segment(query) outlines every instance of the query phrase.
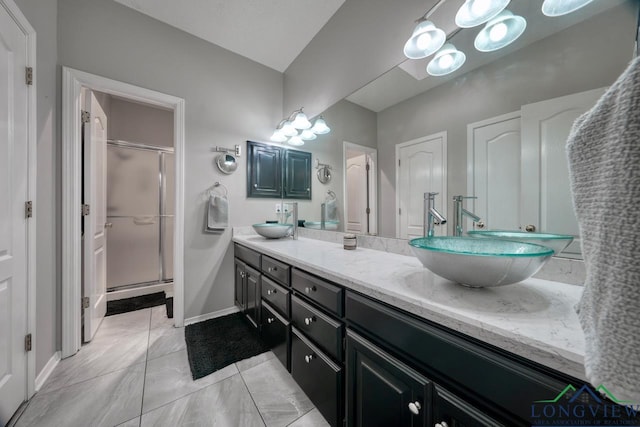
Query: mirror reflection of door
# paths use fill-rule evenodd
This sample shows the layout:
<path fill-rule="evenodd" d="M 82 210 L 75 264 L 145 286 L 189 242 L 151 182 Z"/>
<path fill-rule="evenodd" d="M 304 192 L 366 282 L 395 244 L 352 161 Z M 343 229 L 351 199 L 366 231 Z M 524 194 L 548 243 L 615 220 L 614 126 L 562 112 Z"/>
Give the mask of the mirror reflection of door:
<path fill-rule="evenodd" d="M 424 192 L 438 192 L 435 201 L 436 208 L 446 219 L 447 215 L 447 176 L 446 172 L 447 132 L 441 132 L 396 145 L 396 210 L 397 214 L 396 229 L 396 237 L 404 239 L 410 239 L 423 236 Z M 435 235 L 447 235 L 446 226 L 436 226 Z"/>
<path fill-rule="evenodd" d="M 360 234 L 377 234 L 377 149 L 350 143 L 344 141 L 344 157 L 345 179 L 344 185 L 345 231 Z"/>

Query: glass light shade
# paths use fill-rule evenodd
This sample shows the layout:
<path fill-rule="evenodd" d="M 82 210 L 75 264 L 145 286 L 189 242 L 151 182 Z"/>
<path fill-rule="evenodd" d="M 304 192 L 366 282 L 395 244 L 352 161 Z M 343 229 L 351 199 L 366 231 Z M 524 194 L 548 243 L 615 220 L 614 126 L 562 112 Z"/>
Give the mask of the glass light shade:
<path fill-rule="evenodd" d="M 316 134 L 326 134 L 330 132 L 330 128 L 326 125 L 326 123 L 322 116 L 321 116 L 316 119 L 312 128 L 311 131 L 315 133 Z"/>
<path fill-rule="evenodd" d="M 415 28 L 412 35 L 405 44 L 404 49 L 404 55 L 411 59 L 419 59 L 424 58 L 432 54 L 442 47 L 446 40 L 446 35 L 444 31 L 436 27 L 431 21 L 426 20 L 419 23 Z"/>
<path fill-rule="evenodd" d="M 294 146 L 299 146 L 304 145 L 304 141 L 302 140 L 300 136 L 294 136 L 289 139 L 288 144 Z"/>
<path fill-rule="evenodd" d="M 303 140 L 315 140 L 317 137 L 315 133 L 310 129 L 306 129 L 301 132 L 300 137 Z"/>
<path fill-rule="evenodd" d="M 302 112 L 302 108 L 296 112 L 294 112 L 295 116 L 294 115 L 294 119 L 291 123 L 294 128 L 302 130 L 311 128 L 311 123 L 308 119 L 306 115 Z"/>
<path fill-rule="evenodd" d="M 542 6 L 542 13 L 547 16 L 553 17 L 565 15 L 575 11 L 585 6 L 594 0 L 545 0 Z"/>
<path fill-rule="evenodd" d="M 271 141 L 276 142 L 285 142 L 287 139 L 287 137 L 281 132 L 282 131 L 277 129 L 270 138 Z"/>
<path fill-rule="evenodd" d="M 510 0 L 466 0 L 464 4 L 461 6 L 456 15 L 455 20 L 456 25 L 462 28 L 470 28 L 485 23 L 496 16 L 508 6 Z"/>
<path fill-rule="evenodd" d="M 436 54 L 426 67 L 427 73 L 433 76 L 441 76 L 449 74 L 460 68 L 466 62 L 466 55 L 462 52 L 456 49 L 453 44 L 447 43 Z"/>
<path fill-rule="evenodd" d="M 497 16 L 489 21 L 476 37 L 474 43 L 475 48 L 479 51 L 484 52 L 491 52 L 502 48 L 512 43 L 522 35 L 526 28 L 527 24 L 525 18 L 518 16 L 507 10 L 505 10 Z"/>
<path fill-rule="evenodd" d="M 285 121 L 281 129 L 281 131 L 284 135 L 288 137 L 292 137 L 298 135 L 298 133 L 297 129 L 293 126 L 291 122 L 287 120 L 288 121 Z"/>

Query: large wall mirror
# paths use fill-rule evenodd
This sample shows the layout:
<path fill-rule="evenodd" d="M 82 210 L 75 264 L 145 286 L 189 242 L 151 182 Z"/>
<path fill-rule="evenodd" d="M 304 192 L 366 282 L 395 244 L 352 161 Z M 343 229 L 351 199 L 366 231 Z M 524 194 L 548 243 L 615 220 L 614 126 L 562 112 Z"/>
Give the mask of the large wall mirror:
<path fill-rule="evenodd" d="M 476 196 L 465 201 L 465 208 L 481 217 L 488 229 L 523 229 L 530 224 L 540 231 L 579 235 L 572 208 L 564 150 L 566 136 L 574 119 L 592 106 L 605 89 L 615 81 L 633 57 L 637 28 L 638 2 L 634 0 L 610 0 L 594 2 L 580 10 L 562 17 L 546 17 L 540 12 L 541 0 L 511 0 L 508 10 L 527 19 L 527 28 L 522 37 L 508 47 L 489 53 L 481 53 L 474 49 L 473 40 L 482 27 L 460 30 L 448 41 L 467 54 L 467 61 L 461 69 L 447 76 L 435 77 L 427 75 L 426 66 L 430 59 L 406 61 L 325 111 L 323 115 L 332 128 L 332 133 L 322 137 L 331 138 L 335 157 L 345 142 L 368 147 L 377 155 L 373 177 L 376 182 L 377 202 L 369 208 L 374 210 L 375 226 L 369 227 L 370 233 L 387 237 L 410 238 L 422 232 L 423 191 L 438 191 L 437 207 L 446 216 L 452 215 L 453 195 Z M 347 190 L 355 185 L 348 180 L 346 152 L 343 148 L 343 158 L 332 160 L 340 166 L 333 169 L 332 185 L 337 188 L 341 232 L 348 227 L 349 219 L 344 217 L 350 197 Z M 571 257 L 580 257 L 578 242 L 565 253 Z M 453 234 L 450 226 L 440 228 L 439 234 Z M 464 222 L 465 230 L 474 228 L 473 222 Z"/>

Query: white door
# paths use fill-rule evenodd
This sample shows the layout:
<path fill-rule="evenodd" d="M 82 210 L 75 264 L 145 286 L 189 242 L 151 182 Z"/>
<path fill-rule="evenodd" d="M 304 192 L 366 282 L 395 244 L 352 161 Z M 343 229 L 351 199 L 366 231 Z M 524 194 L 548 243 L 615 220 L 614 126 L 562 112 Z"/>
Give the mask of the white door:
<path fill-rule="evenodd" d="M 521 173 L 521 127 L 520 112 L 516 112 L 468 125 L 468 161 L 470 162 L 468 195 L 478 197 L 474 200 L 467 200 L 467 209 L 480 216 L 486 228 L 492 229 L 515 230 L 520 227 Z M 474 226 L 472 221 L 467 221 L 467 230 Z"/>
<path fill-rule="evenodd" d="M 446 131 L 437 134 L 396 145 L 396 179 L 397 209 L 398 217 L 396 234 L 398 238 L 409 239 L 423 236 L 424 192 L 437 192 L 435 205 L 437 210 L 446 217 L 448 204 L 446 188 Z M 435 235 L 446 235 L 447 226 L 436 226 Z"/>
<path fill-rule="evenodd" d="M 28 142 L 27 121 L 28 96 L 25 75 L 27 44 L 25 36 L 4 6 L 0 3 L 0 425 L 5 425 L 19 406 L 27 397 L 27 354 L 25 350 L 25 336 L 27 332 L 27 220 L 25 216 L 25 204 L 28 194 Z"/>
<path fill-rule="evenodd" d="M 569 184 L 568 166 L 565 151 L 566 142 L 574 121 L 593 106 L 605 91 L 605 87 L 523 106 L 521 110 L 522 120 L 522 175 L 522 195 L 539 195 L 539 201 L 534 197 L 523 197 L 521 208 L 521 226 L 534 225 L 537 231 L 572 235 L 577 238 L 563 253 L 580 253 L 579 231 L 573 208 Z"/>
<path fill-rule="evenodd" d="M 107 118 L 93 92 L 86 90 L 84 94 L 85 111 L 89 113 L 89 120 L 84 125 L 84 156 L 83 160 L 84 170 L 84 203 L 89 205 L 89 214 L 83 217 L 83 270 L 83 296 L 89 299 L 88 308 L 86 305 L 83 313 L 84 329 L 84 341 L 90 341 L 94 335 L 106 313 L 106 260 L 107 252 L 105 231 L 106 217 L 106 158 Z"/>
<path fill-rule="evenodd" d="M 346 208 L 346 231 L 356 233 L 367 233 L 367 180 L 366 155 L 363 153 L 347 159 L 346 174 L 346 184 L 347 194 L 345 206 Z"/>

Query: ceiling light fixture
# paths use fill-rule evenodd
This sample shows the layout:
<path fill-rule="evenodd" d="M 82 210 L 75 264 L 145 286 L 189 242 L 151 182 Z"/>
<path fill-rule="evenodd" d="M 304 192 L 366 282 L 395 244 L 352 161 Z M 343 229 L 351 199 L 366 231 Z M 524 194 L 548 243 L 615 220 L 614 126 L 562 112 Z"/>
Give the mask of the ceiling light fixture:
<path fill-rule="evenodd" d="M 433 76 L 441 76 L 449 74 L 460 68 L 466 60 L 466 55 L 461 51 L 457 50 L 453 44 L 447 43 L 437 52 L 432 60 L 428 64 L 426 69 L 427 73 Z"/>
<path fill-rule="evenodd" d="M 585 6 L 594 0 L 545 0 L 542 6 L 542 13 L 547 16 L 554 17 L 565 15 L 575 11 Z"/>
<path fill-rule="evenodd" d="M 411 36 L 405 44 L 404 49 L 404 53 L 407 58 L 414 59 L 420 59 L 429 56 L 442 47 L 446 40 L 446 35 L 444 31 L 438 28 L 430 21 L 423 16 L 418 22 Z"/>
<path fill-rule="evenodd" d="M 459 9 L 455 17 L 455 21 L 456 25 L 462 28 L 471 28 L 483 24 L 496 16 L 508 6 L 510 0 L 467 0 Z"/>
<path fill-rule="evenodd" d="M 509 10 L 505 10 L 497 16 L 489 21 L 480 32 L 475 39 L 474 45 L 477 50 L 483 52 L 491 52 L 502 48 L 512 43 L 522 35 L 526 27 L 526 20 L 521 16 L 514 15 Z"/>

